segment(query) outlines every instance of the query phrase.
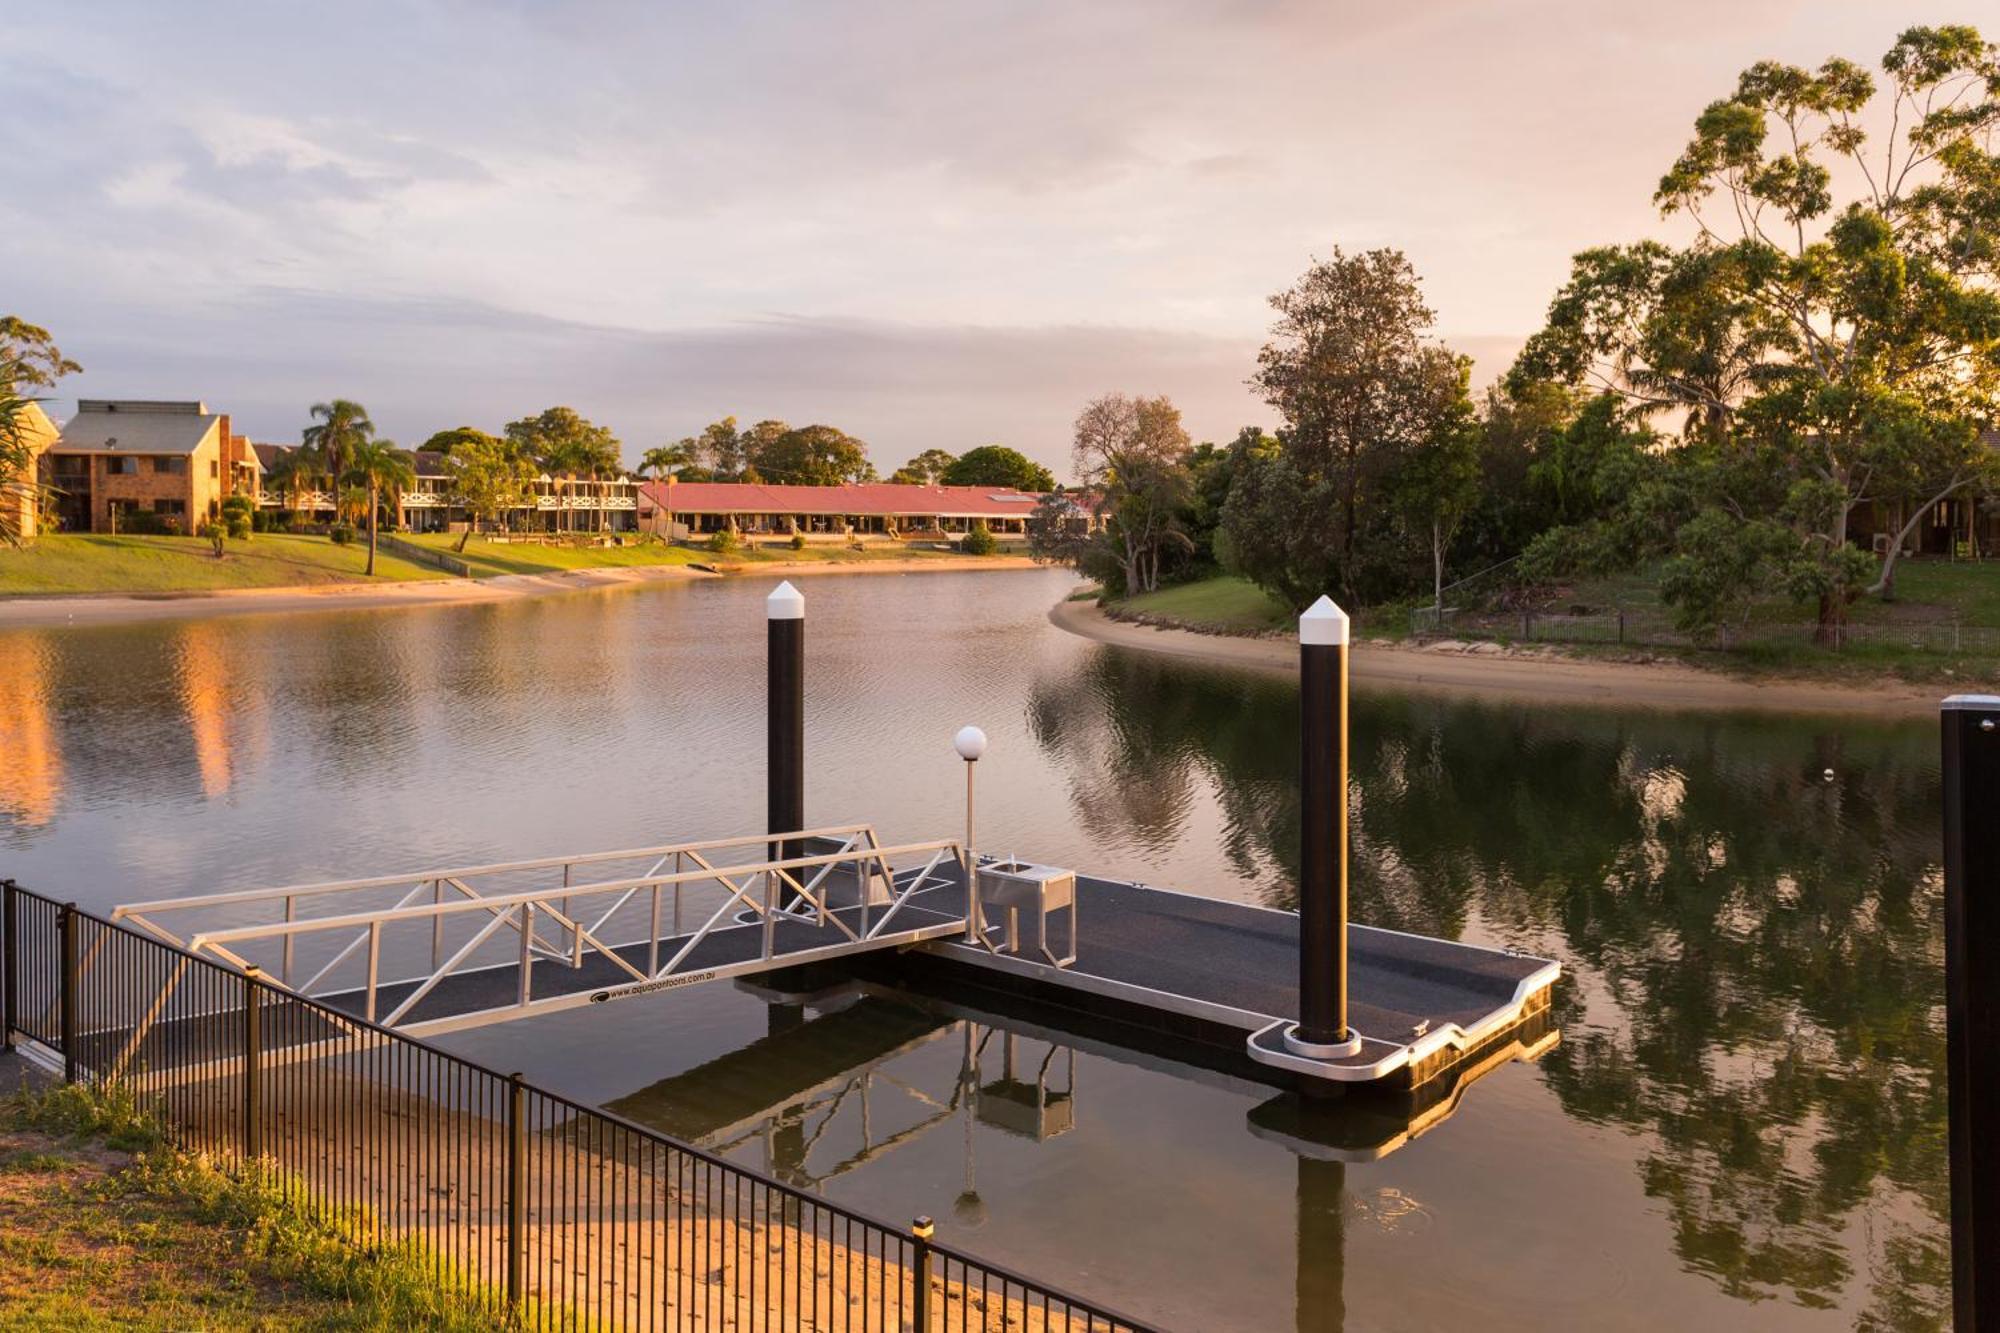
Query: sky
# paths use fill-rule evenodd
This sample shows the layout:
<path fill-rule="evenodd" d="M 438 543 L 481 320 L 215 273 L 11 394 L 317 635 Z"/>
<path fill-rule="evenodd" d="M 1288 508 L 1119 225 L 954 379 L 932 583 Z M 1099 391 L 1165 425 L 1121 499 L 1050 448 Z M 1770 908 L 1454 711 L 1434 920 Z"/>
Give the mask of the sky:
<path fill-rule="evenodd" d="M 1245 383 L 1271 319 L 1266 299 L 1334 249 L 1401 248 L 1423 276 L 1440 337 L 1473 357 L 1480 381 L 1502 372 L 1583 247 L 1673 232 L 1649 200 L 1700 111 L 1755 59 L 1875 61 L 1906 25 L 1977 20 L 1978 14 L 1890 0 L 1425 1 L 1421 3 L 959 0 L 944 4 L 554 2 L 144 3 L 13 4 L 0 17 L 0 75 L 14 175 L 0 200 L 0 310 L 46 326 L 85 371 L 56 389 L 59 417 L 78 396 L 202 398 L 257 440 L 295 441 L 314 400 L 355 397 L 404 445 L 458 423 L 490 429 L 562 402 L 614 429 L 631 459 L 723 415 L 832 423 L 864 439 L 884 474 L 923 449 L 1007 442 L 1065 474 L 1071 422 L 1088 398 L 1109 391 L 1171 395 L 1197 440 L 1274 420 Z"/>

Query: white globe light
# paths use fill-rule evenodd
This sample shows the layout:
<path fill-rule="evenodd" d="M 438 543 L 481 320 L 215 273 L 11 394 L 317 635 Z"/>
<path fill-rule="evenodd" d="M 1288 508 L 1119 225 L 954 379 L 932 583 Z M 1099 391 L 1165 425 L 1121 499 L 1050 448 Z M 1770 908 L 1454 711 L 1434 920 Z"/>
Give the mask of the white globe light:
<path fill-rule="evenodd" d="M 969 725 L 959 730 L 954 739 L 954 745 L 958 754 L 966 761 L 977 761 L 986 750 L 987 738 L 984 732 L 978 727 Z"/>

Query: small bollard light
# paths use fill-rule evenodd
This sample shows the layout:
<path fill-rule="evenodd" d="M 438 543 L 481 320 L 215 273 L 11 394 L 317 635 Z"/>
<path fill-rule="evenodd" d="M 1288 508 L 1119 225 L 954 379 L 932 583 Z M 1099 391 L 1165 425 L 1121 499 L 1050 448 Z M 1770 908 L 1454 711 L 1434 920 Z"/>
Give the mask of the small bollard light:
<path fill-rule="evenodd" d="M 967 904 L 967 940 L 977 943 L 983 936 L 984 925 L 980 908 L 977 878 L 977 861 L 974 849 L 974 767 L 987 749 L 987 736 L 979 727 L 968 725 L 959 730 L 954 739 L 954 749 L 965 762 L 966 782 L 966 808 L 965 861 Z"/>

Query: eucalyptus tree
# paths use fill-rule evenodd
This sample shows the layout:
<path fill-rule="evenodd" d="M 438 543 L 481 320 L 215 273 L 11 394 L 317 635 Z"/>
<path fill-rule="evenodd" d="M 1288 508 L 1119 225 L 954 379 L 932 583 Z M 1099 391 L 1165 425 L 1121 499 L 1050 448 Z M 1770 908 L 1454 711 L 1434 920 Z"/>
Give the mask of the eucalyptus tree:
<path fill-rule="evenodd" d="M 596 425 L 570 407 L 556 405 L 535 416 L 507 423 L 504 436 L 529 456 L 555 481 L 559 493 L 565 499 L 579 474 L 595 481 L 604 473 L 616 473 L 619 467 L 620 443 L 608 428 Z M 567 502 L 560 512 L 559 525 L 566 531 L 572 526 Z M 603 518 L 603 506 L 598 504 L 598 515 Z"/>
<path fill-rule="evenodd" d="M 37 441 L 30 435 L 30 421 L 36 416 L 31 389 L 51 387 L 62 375 L 81 372 L 81 367 L 61 353 L 47 330 L 10 315 L 0 317 L 0 544 L 19 546 L 26 538 L 28 517 L 48 496 L 35 477 Z"/>
<path fill-rule="evenodd" d="M 60 352 L 48 330 L 11 315 L 0 316 L 0 379 L 13 388 L 49 388 L 64 375 L 80 373 L 83 367 Z"/>
<path fill-rule="evenodd" d="M 1641 412 L 1664 408 L 1685 412 L 1683 442 L 1707 447 L 1716 478 L 1744 488 L 1710 495 L 1711 517 L 1678 548 L 1692 565 L 1720 557 L 1716 539 L 1725 530 L 1774 555 L 1739 572 L 1815 604 L 1821 638 L 1833 637 L 1855 595 L 1890 590 L 1902 537 L 1942 502 L 1975 492 L 1992 482 L 1994 452 L 1981 436 L 2000 416 L 2000 159 L 2000 52 L 1969 25 L 1908 28 L 1880 60 L 1881 78 L 1838 56 L 1810 69 L 1765 60 L 1742 72 L 1735 90 L 1700 113 L 1688 146 L 1663 177 L 1653 199 L 1664 216 L 1681 218 L 1690 238 L 1678 247 L 1654 240 L 1584 252 L 1523 357 L 1521 373 L 1608 387 Z M 1905 529 L 1878 560 L 1849 542 L 1855 510 L 1872 502 L 1900 507 Z"/>
<path fill-rule="evenodd" d="M 1033 493 L 1047 493 L 1055 488 L 1055 479 L 1051 471 L 1009 446 L 992 444 L 977 447 L 949 462 L 938 479 L 945 485 L 1002 487 Z"/>
<path fill-rule="evenodd" d="M 1458 392 L 1428 431 L 1404 456 L 1389 486 L 1391 496 L 1406 527 L 1429 546 L 1434 610 L 1441 614 L 1446 560 L 1461 525 L 1477 504 L 1481 488 L 1481 457 L 1484 433 L 1468 393 L 1470 360 L 1462 357 L 1457 362 Z"/>
<path fill-rule="evenodd" d="M 944 449 L 935 447 L 924 450 L 893 472 L 889 480 L 894 483 L 920 485 L 935 485 L 942 482 L 948 471 L 957 461 L 956 457 Z"/>
<path fill-rule="evenodd" d="M 1237 571 L 1300 610 L 1324 592 L 1356 602 L 1397 591 L 1409 580 L 1392 489 L 1403 456 L 1433 436 L 1464 402 L 1461 360 L 1429 335 L 1436 316 L 1424 300 L 1415 269 L 1399 251 L 1385 248 L 1315 262 L 1294 286 L 1269 298 L 1279 315 L 1251 382 L 1284 419 L 1275 453 L 1247 456 L 1234 478 L 1220 528 Z"/>
<path fill-rule="evenodd" d="M 479 521 L 504 521 L 506 514 L 533 501 L 535 464 L 513 443 L 476 432 L 477 438 L 464 438 L 445 456 L 444 467 L 456 502 L 468 512 L 468 522 L 455 549 L 463 553 Z"/>
<path fill-rule="evenodd" d="M 384 494 L 396 494 L 415 485 L 415 474 L 410 455 L 388 440 L 368 439 L 355 446 L 349 454 L 343 480 L 350 485 L 365 489 L 368 539 L 368 553 L 365 574 L 371 577 L 375 571 L 379 512 Z"/>
<path fill-rule="evenodd" d="M 482 446 L 495 442 L 495 437 L 474 427 L 462 425 L 435 433 L 418 447 L 420 452 L 430 452 L 448 456 L 459 449 L 469 446 Z"/>
<path fill-rule="evenodd" d="M 1147 398 L 1111 392 L 1089 402 L 1074 422 L 1071 463 L 1080 482 L 1094 494 L 1103 526 L 1080 546 L 1080 568 L 1096 577 L 1108 566 L 1127 595 L 1154 591 L 1159 585 L 1163 555 L 1193 550 L 1183 519 L 1193 497 L 1193 480 L 1186 463 L 1192 445 L 1178 409 L 1165 395 Z"/>
<path fill-rule="evenodd" d="M 868 458 L 866 443 L 830 425 L 816 424 L 785 431 L 758 446 L 752 458 L 758 476 L 777 483 L 828 486 L 875 480 L 878 474 Z"/>

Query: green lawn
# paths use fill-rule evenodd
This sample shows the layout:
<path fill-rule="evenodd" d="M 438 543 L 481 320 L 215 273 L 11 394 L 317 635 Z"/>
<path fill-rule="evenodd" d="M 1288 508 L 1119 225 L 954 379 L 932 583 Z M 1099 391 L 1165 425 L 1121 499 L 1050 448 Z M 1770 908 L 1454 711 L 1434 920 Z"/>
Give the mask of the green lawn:
<path fill-rule="evenodd" d="M 1213 633 L 1256 634 L 1284 628 L 1294 621 L 1289 608 L 1253 584 L 1232 576 L 1220 576 L 1118 600 L 1110 605 L 1114 613 Z"/>
<path fill-rule="evenodd" d="M 530 574 L 583 569 L 696 564 L 719 568 L 788 562 L 854 563 L 911 558 L 977 560 L 940 551 L 908 549 L 883 543 L 858 552 L 842 546 L 814 544 L 799 551 L 782 542 L 771 545 L 742 545 L 724 556 L 700 546 L 671 545 L 661 541 L 630 538 L 621 546 L 565 545 L 496 542 L 482 538 L 471 539 L 462 553 L 456 550 L 459 537 L 446 534 L 406 534 L 402 539 L 457 556 L 472 566 L 478 578 L 504 574 Z"/>
<path fill-rule="evenodd" d="M 78 1088 L 15 1095 L 0 1104 L 0 1330 L 203 1329 L 482 1330 L 496 1325 L 474 1299 L 438 1283 L 439 1256 L 411 1241 L 362 1247 L 303 1208 L 299 1183 L 232 1174 L 212 1159 L 167 1148 L 132 1112 Z"/>
<path fill-rule="evenodd" d="M 269 533 L 227 542 L 224 558 L 215 559 L 209 540 L 191 537 L 72 534 L 45 535 L 21 550 L 0 547 L 0 596 L 94 593 L 162 593 L 238 588 L 293 586 L 362 581 L 366 560 L 365 538 L 343 548 L 324 537 Z M 448 577 L 440 571 L 378 552 L 375 580 L 379 582 Z"/>
<path fill-rule="evenodd" d="M 495 542 L 481 538 L 471 539 L 462 553 L 457 550 L 458 536 L 446 534 L 402 534 L 402 540 L 452 555 L 469 563 L 477 578 L 506 574 L 534 574 L 581 569 L 694 564 L 709 558 L 706 553 L 658 542 L 629 541 L 623 546 L 582 546 Z"/>

